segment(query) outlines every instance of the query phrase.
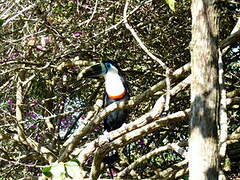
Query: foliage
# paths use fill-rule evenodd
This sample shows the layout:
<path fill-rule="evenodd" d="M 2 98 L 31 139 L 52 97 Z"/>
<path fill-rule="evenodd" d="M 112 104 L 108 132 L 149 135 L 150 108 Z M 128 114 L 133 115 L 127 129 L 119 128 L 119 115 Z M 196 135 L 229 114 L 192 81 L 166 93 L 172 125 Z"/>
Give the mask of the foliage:
<path fill-rule="evenodd" d="M 26 177 L 41 177 L 43 168 L 43 174 L 57 176 L 55 169 L 62 168 L 68 172 L 67 176 L 75 176 L 67 169 L 82 168 L 89 177 L 96 152 L 87 154 L 87 160 L 79 166 L 69 159 L 79 158 L 82 153 L 91 148 L 87 145 L 99 138 L 103 131 L 102 121 L 92 126 L 87 134 L 84 134 L 74 146 L 74 151 L 62 162 L 56 163 L 68 147 L 63 146 L 70 134 L 64 134 L 74 125 L 72 132 L 79 126 L 88 125 L 89 112 L 96 113 L 96 100 L 102 97 L 104 84 L 102 79 L 81 79 L 77 82 L 77 76 L 85 67 L 104 60 L 112 60 L 117 62 L 123 71 L 129 83 L 132 97 L 143 94 L 156 84 L 166 78 L 166 71 L 159 63 L 148 56 L 142 49 L 124 24 L 123 15 L 125 1 L 75 0 L 67 1 L 30 0 L 26 1 L 5 1 L 0 3 L 0 90 L 0 177 L 7 179 L 18 179 Z M 131 1 L 127 11 L 128 16 L 127 20 L 148 49 L 169 67 L 171 73 L 190 62 L 191 18 L 190 1 L 184 0 L 180 2 L 166 1 L 143 0 Z M 118 148 L 121 160 L 115 167 L 121 171 L 139 158 L 159 148 L 166 147 L 165 151 L 160 151 L 142 162 L 128 174 L 127 178 L 138 178 L 138 179 L 159 177 L 170 168 L 184 160 L 184 156 L 168 145 L 177 144 L 183 151 L 187 151 L 188 130 L 189 118 L 182 119 L 180 118 L 148 132 L 142 131 L 139 136 L 121 143 L 113 148 Z M 235 51 L 239 44 L 235 44 L 224 56 L 227 91 L 230 92 L 239 89 L 239 51 Z M 157 101 L 166 91 L 166 87 L 147 96 L 130 108 L 129 122 L 138 122 L 139 118 L 145 115 L 153 109 Z M 185 88 L 171 97 L 169 110 L 164 111 L 157 117 L 146 124 L 147 125 L 159 119 L 190 108 L 190 88 Z M 226 38 L 230 33 L 236 22 L 236 17 L 240 7 L 229 8 L 229 3 L 221 4 L 220 35 L 220 41 Z M 232 103 L 228 110 L 229 121 L 229 133 L 233 133 L 239 126 L 239 105 Z M 181 76 L 175 80 L 170 75 L 171 89 L 188 76 Z M 101 172 L 101 177 L 111 177 L 105 167 Z M 239 168 L 237 164 L 238 159 L 230 159 L 234 168 Z M 230 177 L 238 175 L 231 170 L 227 172 Z M 187 180 L 187 171 L 180 176 Z M 187 169 L 185 164 L 180 166 L 180 169 Z M 17 93 L 21 93 L 22 102 Z"/>
<path fill-rule="evenodd" d="M 175 0 L 166 0 L 166 2 L 169 6 L 171 10 L 175 11 Z"/>
<path fill-rule="evenodd" d="M 52 179 L 60 180 L 61 179 L 71 178 L 76 179 L 80 177 L 80 169 L 78 163 L 75 161 L 69 161 L 65 163 L 59 162 L 61 163 L 54 164 L 50 166 L 44 167 L 42 171 L 44 175 L 48 177 L 52 177 Z"/>

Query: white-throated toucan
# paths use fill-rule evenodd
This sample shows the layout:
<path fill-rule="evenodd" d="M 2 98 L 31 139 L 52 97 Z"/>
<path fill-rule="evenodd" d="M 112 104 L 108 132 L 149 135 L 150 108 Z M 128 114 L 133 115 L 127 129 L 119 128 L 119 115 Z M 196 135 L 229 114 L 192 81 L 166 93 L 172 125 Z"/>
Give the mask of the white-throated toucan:
<path fill-rule="evenodd" d="M 122 72 L 116 63 L 112 61 L 103 61 L 103 62 L 92 66 L 84 73 L 83 77 L 87 77 L 94 78 L 99 76 L 103 76 L 105 80 L 105 88 L 103 108 L 114 102 L 124 100 L 128 100 L 130 96 L 129 95 L 129 89 L 125 78 L 124 77 Z M 121 110 L 117 110 L 110 113 L 104 120 L 104 130 L 108 132 L 119 128 L 123 125 L 122 124 L 126 122 L 128 117 L 128 111 L 125 109 Z M 116 151 L 116 153 L 109 155 L 104 158 L 104 161 L 109 164 L 110 164 L 117 160 L 118 158 L 118 154 Z"/>

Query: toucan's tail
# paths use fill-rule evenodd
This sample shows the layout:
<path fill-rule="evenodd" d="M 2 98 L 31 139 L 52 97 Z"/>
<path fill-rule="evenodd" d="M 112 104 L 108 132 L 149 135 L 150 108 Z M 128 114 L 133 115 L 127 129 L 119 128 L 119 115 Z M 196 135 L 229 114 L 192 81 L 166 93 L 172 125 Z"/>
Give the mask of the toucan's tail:
<path fill-rule="evenodd" d="M 112 164 L 117 161 L 120 160 L 118 152 L 115 150 L 110 152 L 109 151 L 108 155 L 105 156 L 103 160 L 103 162 L 110 165 L 111 164 Z"/>
<path fill-rule="evenodd" d="M 117 172 L 118 174 L 119 170 L 115 167 L 114 167 L 113 163 L 115 163 L 115 162 L 120 160 L 118 152 L 116 150 L 112 150 L 114 151 L 109 152 L 108 155 L 105 156 L 103 160 L 103 162 L 107 164 L 108 166 L 111 178 L 113 179 Z"/>

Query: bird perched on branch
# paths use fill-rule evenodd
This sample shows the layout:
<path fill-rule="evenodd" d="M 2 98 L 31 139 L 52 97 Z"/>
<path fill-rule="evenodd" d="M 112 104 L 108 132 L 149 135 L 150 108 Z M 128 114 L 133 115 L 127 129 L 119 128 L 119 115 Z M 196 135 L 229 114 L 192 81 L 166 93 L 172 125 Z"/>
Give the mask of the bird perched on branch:
<path fill-rule="evenodd" d="M 116 63 L 112 61 L 103 61 L 102 63 L 95 65 L 91 66 L 84 74 L 83 77 L 87 77 L 94 78 L 99 76 L 103 76 L 105 80 L 105 87 L 104 100 L 103 107 L 105 107 L 112 103 L 123 100 L 128 100 L 129 98 L 129 91 L 127 83 L 124 77 L 122 72 Z M 117 110 L 110 113 L 104 120 L 104 130 L 108 132 L 119 128 L 123 125 L 122 124 L 126 122 L 128 116 L 128 112 L 125 108 L 124 110 Z M 104 162 L 111 164 L 118 159 L 119 159 L 118 154 L 117 152 L 114 152 L 104 158 Z"/>

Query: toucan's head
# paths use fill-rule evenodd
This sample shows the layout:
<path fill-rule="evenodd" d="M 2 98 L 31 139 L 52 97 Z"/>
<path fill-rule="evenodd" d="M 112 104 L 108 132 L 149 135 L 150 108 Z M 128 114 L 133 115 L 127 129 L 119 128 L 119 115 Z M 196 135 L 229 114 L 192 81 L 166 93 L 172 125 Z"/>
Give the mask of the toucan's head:
<path fill-rule="evenodd" d="M 103 61 L 103 62 L 92 66 L 88 68 L 86 72 L 84 73 L 83 77 L 90 77 L 94 78 L 100 76 L 102 76 L 108 73 L 109 72 L 115 73 L 119 73 L 120 70 L 119 69 L 115 62 L 111 61 Z"/>

